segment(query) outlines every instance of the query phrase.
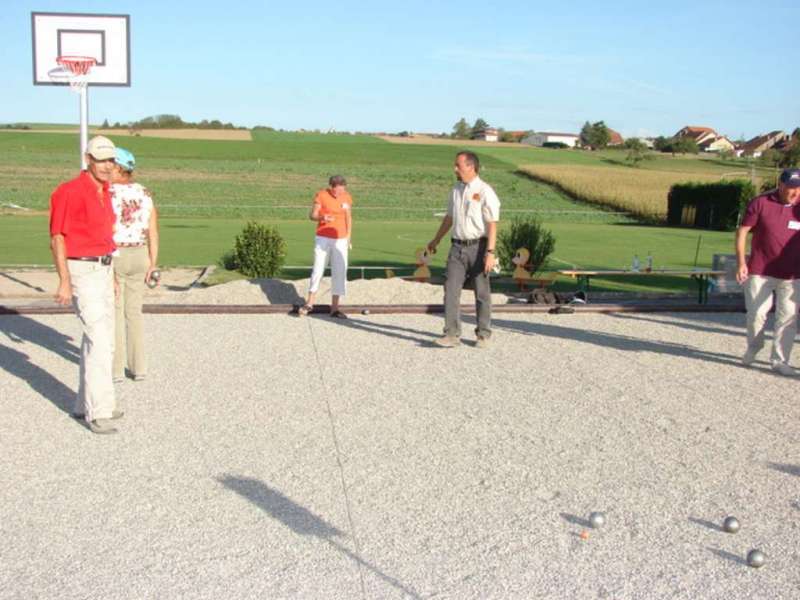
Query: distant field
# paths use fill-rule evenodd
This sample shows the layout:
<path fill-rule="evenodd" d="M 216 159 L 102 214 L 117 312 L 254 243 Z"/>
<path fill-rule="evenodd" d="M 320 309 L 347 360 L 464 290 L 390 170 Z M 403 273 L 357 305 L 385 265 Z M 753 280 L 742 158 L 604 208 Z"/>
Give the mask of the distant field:
<path fill-rule="evenodd" d="M 358 219 L 432 219 L 445 208 L 448 191 L 454 180 L 452 169 L 454 147 L 389 144 L 373 136 L 363 136 L 253 132 L 253 142 L 188 140 L 111 136 L 137 155 L 137 179 L 152 190 L 164 215 L 178 216 L 251 217 L 297 219 L 306 215 L 313 193 L 325 185 L 330 174 L 341 173 L 348 178 Z M 35 210 L 46 210 L 52 189 L 61 181 L 74 175 L 77 160 L 74 138 L 65 135 L 0 132 L 0 205 L 9 203 Z M 576 201 L 548 185 L 533 181 L 518 172 L 514 153 L 530 161 L 531 149 L 507 148 L 513 160 L 482 153 L 484 177 L 496 188 L 508 215 L 522 211 L 535 212 L 548 221 L 607 222 L 626 219 Z"/>

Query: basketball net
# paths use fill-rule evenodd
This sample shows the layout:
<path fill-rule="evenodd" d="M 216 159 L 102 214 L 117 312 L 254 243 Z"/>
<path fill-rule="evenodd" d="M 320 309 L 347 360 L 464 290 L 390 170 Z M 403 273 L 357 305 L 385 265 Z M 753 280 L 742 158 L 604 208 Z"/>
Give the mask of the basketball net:
<path fill-rule="evenodd" d="M 87 87 L 89 70 L 96 64 L 96 60 L 92 57 L 80 56 L 61 56 L 56 59 L 59 67 L 47 72 L 51 79 L 57 82 L 67 82 L 72 90 L 79 93 Z"/>

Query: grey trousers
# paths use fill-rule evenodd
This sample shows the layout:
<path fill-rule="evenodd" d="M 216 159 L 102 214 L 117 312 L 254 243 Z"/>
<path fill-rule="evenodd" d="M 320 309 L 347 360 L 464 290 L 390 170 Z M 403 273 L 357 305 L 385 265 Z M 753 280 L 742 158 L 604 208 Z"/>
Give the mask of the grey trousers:
<path fill-rule="evenodd" d="M 750 275 L 744 285 L 747 314 L 747 330 L 748 352 L 757 353 L 765 345 L 765 332 L 768 313 L 773 304 L 772 299 L 773 291 L 775 295 L 775 313 L 773 346 L 770 360 L 773 364 L 780 363 L 788 364 L 797 332 L 797 316 L 800 303 L 800 280 L 788 280 L 758 275 Z"/>
<path fill-rule="evenodd" d="M 477 322 L 475 333 L 479 337 L 488 339 L 491 335 L 491 293 L 489 276 L 483 272 L 487 240 L 483 239 L 479 243 L 468 246 L 453 243 L 448 256 L 446 270 L 445 295 L 445 325 L 444 332 L 446 336 L 460 337 L 461 333 L 460 312 L 460 305 L 461 293 L 465 283 L 470 281 L 474 282 L 474 287 Z"/>

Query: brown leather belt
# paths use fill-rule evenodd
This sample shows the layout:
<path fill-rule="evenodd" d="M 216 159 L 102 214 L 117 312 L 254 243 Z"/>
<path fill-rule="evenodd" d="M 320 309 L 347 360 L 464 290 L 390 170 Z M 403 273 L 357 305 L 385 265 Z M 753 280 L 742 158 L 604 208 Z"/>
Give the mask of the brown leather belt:
<path fill-rule="evenodd" d="M 453 238 L 451 240 L 452 243 L 456 245 L 467 246 L 472 246 L 488 239 L 484 237 L 479 238 L 467 240 L 461 240 Z"/>
<path fill-rule="evenodd" d="M 82 261 L 95 262 L 99 262 L 104 265 L 111 265 L 112 261 L 112 254 L 101 256 L 91 256 L 71 257 L 67 257 L 67 260 Z"/>

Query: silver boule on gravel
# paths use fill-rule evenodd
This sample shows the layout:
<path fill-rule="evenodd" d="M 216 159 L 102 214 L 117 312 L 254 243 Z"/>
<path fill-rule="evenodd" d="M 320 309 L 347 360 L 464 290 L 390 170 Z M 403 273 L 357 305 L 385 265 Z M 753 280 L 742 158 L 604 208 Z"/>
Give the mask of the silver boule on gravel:
<path fill-rule="evenodd" d="M 606 519 L 604 513 L 600 512 L 592 512 L 589 516 L 589 522 L 592 528 L 597 529 L 601 528 L 605 525 Z"/>
<path fill-rule="evenodd" d="M 370 310 L 368 309 L 362 309 L 361 314 L 364 315 L 368 315 L 370 314 Z"/>
<path fill-rule="evenodd" d="M 765 554 L 761 551 L 757 549 L 753 549 L 748 553 L 747 558 L 747 564 L 752 567 L 757 568 L 761 568 L 764 564 L 766 559 Z"/>
<path fill-rule="evenodd" d="M 722 526 L 724 531 L 730 533 L 737 533 L 740 529 L 740 524 L 737 518 L 732 516 L 729 516 L 724 519 L 723 526 Z"/>

